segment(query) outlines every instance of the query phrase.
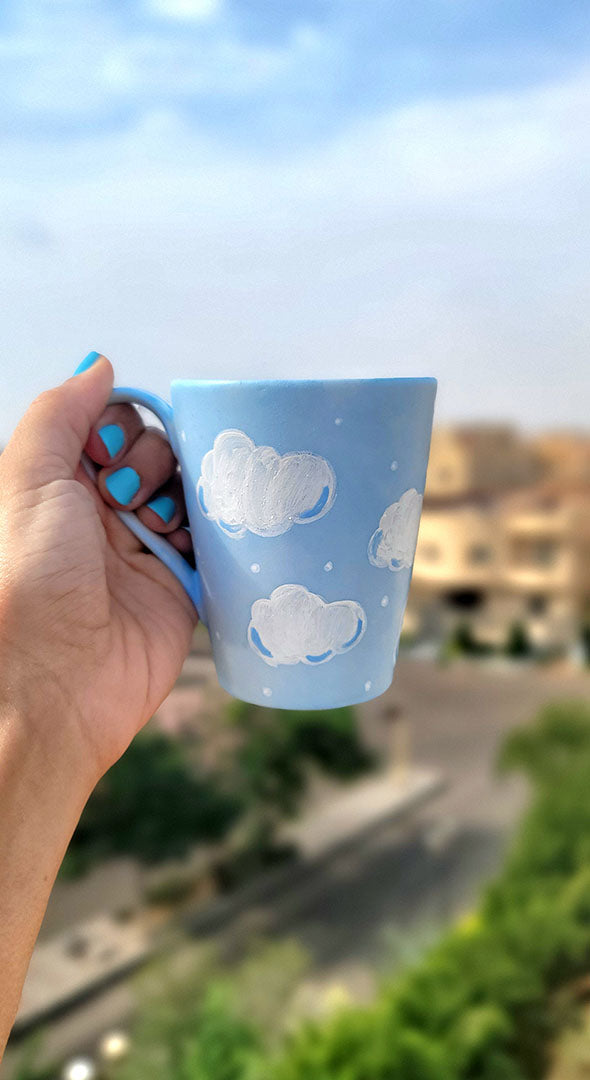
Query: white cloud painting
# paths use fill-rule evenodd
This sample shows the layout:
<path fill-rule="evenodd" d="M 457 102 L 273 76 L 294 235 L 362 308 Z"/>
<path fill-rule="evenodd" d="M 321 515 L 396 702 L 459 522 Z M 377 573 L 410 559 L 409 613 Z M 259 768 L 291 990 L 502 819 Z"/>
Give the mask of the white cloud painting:
<path fill-rule="evenodd" d="M 378 527 L 371 537 L 368 547 L 369 561 L 376 566 L 396 571 L 411 567 L 414 559 L 423 498 L 413 487 L 402 494 L 400 499 L 387 507 L 381 517 Z"/>
<path fill-rule="evenodd" d="M 224 430 L 216 437 L 213 448 L 204 455 L 197 487 L 197 495 L 201 511 L 231 537 L 242 538 L 248 531 L 259 536 L 272 537 L 286 532 L 295 524 L 307 524 L 319 519 L 331 509 L 336 493 L 336 480 L 333 468 L 325 458 L 309 452 L 295 451 L 281 455 L 271 446 L 257 446 L 244 432 L 237 430 Z"/>
<path fill-rule="evenodd" d="M 256 600 L 252 606 L 248 637 L 251 646 L 266 663 L 274 667 L 280 664 L 293 665 L 299 663 L 314 665 L 323 663 L 351 649 L 359 642 L 366 628 L 366 616 L 360 604 L 352 600 L 342 600 L 329 603 L 320 596 L 297 584 L 285 584 L 275 589 L 269 597 Z"/>

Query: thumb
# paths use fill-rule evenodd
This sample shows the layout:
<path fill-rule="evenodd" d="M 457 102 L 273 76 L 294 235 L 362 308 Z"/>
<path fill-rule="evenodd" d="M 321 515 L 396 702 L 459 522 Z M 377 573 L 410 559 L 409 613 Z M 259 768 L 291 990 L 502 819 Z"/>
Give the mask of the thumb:
<path fill-rule="evenodd" d="M 99 418 L 106 407 L 113 385 L 113 370 L 109 361 L 99 353 L 92 354 L 79 366 L 84 369 L 59 386 L 44 392 L 35 399 L 21 420 L 3 455 L 9 455 L 12 460 L 11 474 L 19 486 L 38 487 L 57 479 L 73 479 L 92 426 Z"/>

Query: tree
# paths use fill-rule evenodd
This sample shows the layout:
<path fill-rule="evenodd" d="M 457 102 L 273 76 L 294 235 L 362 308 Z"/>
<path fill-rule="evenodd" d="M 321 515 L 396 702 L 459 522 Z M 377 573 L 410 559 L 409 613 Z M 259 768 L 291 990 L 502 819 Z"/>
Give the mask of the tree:
<path fill-rule="evenodd" d="M 268 946 L 248 957 L 230 976 L 224 975 L 212 957 L 202 958 L 180 974 L 171 975 L 160 961 L 145 974 L 140 984 L 141 1006 L 132 1035 L 132 1051 L 127 1061 L 113 1070 L 112 1080 L 218 1080 L 265 1080 L 268 1058 L 276 1040 L 284 1036 L 286 1007 L 307 964 L 303 950 L 292 941 Z"/>
<path fill-rule="evenodd" d="M 149 863 L 184 854 L 198 842 L 217 840 L 225 835 L 240 813 L 241 801 L 215 776 L 205 777 L 189 763 L 182 744 L 161 732 L 145 732 L 136 738 L 123 756 L 102 779 L 91 796 L 72 839 L 62 870 L 70 876 L 85 870 L 94 863 L 114 854 L 132 854 Z"/>

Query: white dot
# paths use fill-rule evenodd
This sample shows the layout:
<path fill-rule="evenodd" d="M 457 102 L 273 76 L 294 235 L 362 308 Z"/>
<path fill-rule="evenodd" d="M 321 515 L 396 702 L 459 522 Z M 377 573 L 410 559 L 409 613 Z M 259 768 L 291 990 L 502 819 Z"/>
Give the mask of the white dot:
<path fill-rule="evenodd" d="M 218 629 L 215 632 L 215 636 L 217 640 L 219 640 L 221 639 L 221 635 Z"/>
<path fill-rule="evenodd" d="M 364 689 L 366 693 L 370 691 L 372 686 L 372 682 L 369 680 L 367 680 L 364 685 Z"/>
<path fill-rule="evenodd" d="M 256 563 L 252 563 L 250 567 L 251 572 L 256 574 L 260 572 L 260 564 Z"/>
<path fill-rule="evenodd" d="M 381 606 L 384 608 L 388 606 L 389 602 L 389 597 L 386 595 L 384 595 L 381 600 Z"/>
<path fill-rule="evenodd" d="M 263 687 L 262 692 L 264 696 L 268 698 L 272 696 L 272 689 L 269 687 Z"/>
<path fill-rule="evenodd" d="M 180 434 L 181 440 L 186 443 L 187 439 L 186 433 L 183 429 Z"/>
<path fill-rule="evenodd" d="M 333 570 L 333 564 L 330 560 L 324 565 L 324 571 L 329 572 Z"/>
<path fill-rule="evenodd" d="M 334 421 L 335 425 L 339 426 L 340 425 L 342 424 L 343 420 L 343 418 L 341 417 L 337 417 Z"/>
<path fill-rule="evenodd" d="M 395 460 L 391 462 L 390 469 L 395 472 L 398 468 L 398 462 Z"/>

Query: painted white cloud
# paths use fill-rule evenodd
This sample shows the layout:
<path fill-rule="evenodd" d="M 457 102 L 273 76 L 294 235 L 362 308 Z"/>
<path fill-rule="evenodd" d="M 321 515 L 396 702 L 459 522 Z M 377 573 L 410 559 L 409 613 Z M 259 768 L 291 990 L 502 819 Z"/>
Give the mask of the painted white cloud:
<path fill-rule="evenodd" d="M 411 567 L 413 562 L 418 534 L 422 504 L 422 496 L 413 488 L 403 493 L 400 499 L 388 507 L 382 515 L 378 527 L 373 534 L 368 544 L 368 555 L 370 562 L 379 567 L 387 567 L 393 571 Z"/>
<path fill-rule="evenodd" d="M 274 667 L 280 664 L 293 665 L 299 663 L 315 665 L 325 662 L 355 646 L 361 638 L 366 628 L 366 616 L 360 604 L 352 600 L 329 602 L 301 585 L 285 584 L 275 589 L 269 597 L 256 600 L 252 606 L 248 637 L 251 646 L 266 663 Z"/>
<path fill-rule="evenodd" d="M 282 534 L 294 525 L 313 522 L 328 512 L 333 503 L 336 490 L 336 478 L 330 463 L 321 456 L 299 450 L 281 455 L 270 446 L 257 446 L 243 431 L 226 429 L 216 437 L 213 448 L 203 457 L 197 488 L 197 496 L 202 512 L 229 535 L 240 539 L 248 531 L 261 536 L 270 537 Z"/>

